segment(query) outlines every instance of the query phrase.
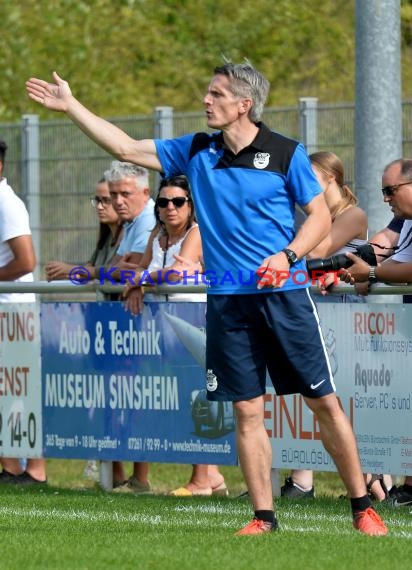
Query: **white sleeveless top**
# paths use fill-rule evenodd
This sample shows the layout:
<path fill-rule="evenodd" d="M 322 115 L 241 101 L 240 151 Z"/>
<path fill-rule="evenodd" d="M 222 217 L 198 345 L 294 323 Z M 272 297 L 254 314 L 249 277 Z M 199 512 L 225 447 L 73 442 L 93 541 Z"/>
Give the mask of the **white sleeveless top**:
<path fill-rule="evenodd" d="M 335 255 L 348 252 L 353 253 L 355 252 L 357 247 L 364 245 L 368 243 L 367 239 L 361 239 L 355 238 L 349 242 L 344 246 L 331 255 Z"/>
<path fill-rule="evenodd" d="M 179 254 L 184 240 L 191 231 L 199 225 L 195 224 L 175 243 L 171 245 L 166 251 L 161 248 L 160 241 L 161 231 L 157 234 L 152 243 L 152 259 L 147 270 L 148 272 L 157 271 L 170 266 L 176 261 L 174 257 L 175 254 Z M 183 301 L 202 302 L 206 301 L 206 294 L 202 293 L 179 293 L 164 295 L 154 294 L 145 294 L 145 298 L 149 301 L 163 301 L 170 300 L 182 302 Z"/>

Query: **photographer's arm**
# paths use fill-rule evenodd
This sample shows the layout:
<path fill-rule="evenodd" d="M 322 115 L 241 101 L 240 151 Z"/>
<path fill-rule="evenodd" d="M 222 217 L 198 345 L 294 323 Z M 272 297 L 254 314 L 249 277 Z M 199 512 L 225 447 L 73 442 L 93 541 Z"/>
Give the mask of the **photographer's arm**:
<path fill-rule="evenodd" d="M 390 259 L 375 267 L 375 276 L 379 282 L 390 283 L 412 283 L 412 263 L 402 263 Z M 348 269 L 342 269 L 340 276 L 341 280 L 352 284 L 366 282 L 369 280 L 369 272 L 372 267 L 355 255 L 350 253 L 345 254 L 354 262 Z"/>
<path fill-rule="evenodd" d="M 109 122 L 92 113 L 77 100 L 72 94 L 68 83 L 53 72 L 54 83 L 48 83 L 42 79 L 32 78 L 26 82 L 28 97 L 49 109 L 66 113 L 69 118 L 90 138 L 108 152 L 123 162 L 131 162 L 150 169 L 161 171 L 161 166 L 157 157 L 155 145 L 153 140 L 134 140 L 124 132 Z"/>
<path fill-rule="evenodd" d="M 375 273 L 378 281 L 388 283 L 412 283 L 412 263 L 403 262 L 399 262 L 394 260 L 388 259 L 376 268 Z"/>
<path fill-rule="evenodd" d="M 370 242 L 374 249 L 375 254 L 377 257 L 378 261 L 382 261 L 387 258 L 393 254 L 395 250 L 395 246 L 398 244 L 400 233 L 394 230 L 387 226 L 374 235 L 370 240 Z"/>

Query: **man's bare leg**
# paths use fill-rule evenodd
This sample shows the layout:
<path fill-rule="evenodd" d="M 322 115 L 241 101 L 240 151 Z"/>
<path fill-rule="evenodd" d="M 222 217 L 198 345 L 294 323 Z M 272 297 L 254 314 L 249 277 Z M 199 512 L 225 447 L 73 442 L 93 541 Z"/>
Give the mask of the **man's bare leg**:
<path fill-rule="evenodd" d="M 323 444 L 332 457 L 345 486 L 350 500 L 353 517 L 353 525 L 359 531 L 370 536 L 382 536 L 388 534 L 388 529 L 380 517 L 372 507 L 370 500 L 367 495 L 367 491 L 361 467 L 359 455 L 353 430 L 348 419 L 344 413 L 335 394 L 330 394 L 319 399 L 305 398 L 306 403 L 316 415 L 320 426 L 320 431 Z"/>
<path fill-rule="evenodd" d="M 316 415 L 319 423 L 321 436 L 325 449 L 329 452 L 335 463 L 338 471 L 347 490 L 349 498 L 357 498 L 365 496 L 367 494 L 365 481 L 362 473 L 360 461 L 355 438 L 350 422 L 341 408 L 338 400 L 335 394 L 330 394 L 320 398 L 304 398 L 309 407 Z"/>
<path fill-rule="evenodd" d="M 238 453 L 241 467 L 255 511 L 260 510 L 273 510 L 273 502 L 271 480 L 271 474 L 272 452 L 270 442 L 264 424 L 264 400 L 263 396 L 247 401 L 242 401 L 233 403 L 236 414 L 237 425 L 236 429 Z"/>

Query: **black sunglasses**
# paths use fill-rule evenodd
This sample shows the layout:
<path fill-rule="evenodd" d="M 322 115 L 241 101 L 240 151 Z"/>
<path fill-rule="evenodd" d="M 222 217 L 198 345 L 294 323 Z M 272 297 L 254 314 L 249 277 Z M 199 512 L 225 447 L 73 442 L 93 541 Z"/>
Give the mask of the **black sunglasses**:
<path fill-rule="evenodd" d="M 406 182 L 390 186 L 387 186 L 381 189 L 382 192 L 384 197 L 389 197 L 393 196 L 398 188 L 405 185 L 412 184 L 412 181 L 407 181 L 409 182 Z"/>
<path fill-rule="evenodd" d="M 185 203 L 189 201 L 189 197 L 179 197 L 169 198 L 161 197 L 157 199 L 157 204 L 159 208 L 167 208 L 169 204 L 169 202 L 172 202 L 173 206 L 177 208 L 181 208 Z"/>

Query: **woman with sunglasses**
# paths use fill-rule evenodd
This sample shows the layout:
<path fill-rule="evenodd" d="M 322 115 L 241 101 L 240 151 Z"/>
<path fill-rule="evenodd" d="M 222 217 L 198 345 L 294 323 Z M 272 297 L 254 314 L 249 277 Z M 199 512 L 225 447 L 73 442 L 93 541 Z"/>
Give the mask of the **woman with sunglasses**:
<path fill-rule="evenodd" d="M 177 274 L 179 264 L 175 258 L 177 254 L 182 255 L 201 271 L 202 247 L 199 229 L 195 219 L 195 215 L 189 185 L 185 176 L 177 176 L 172 178 L 162 180 L 160 184 L 154 211 L 157 223 L 151 234 L 140 264 L 135 270 L 134 278 L 126 283 L 123 295 L 125 299 L 126 308 L 136 315 L 143 311 L 143 303 L 144 289 L 141 285 L 142 281 L 149 283 L 167 283 L 173 280 L 177 281 L 179 278 Z M 191 301 L 198 300 L 205 301 L 206 295 L 172 294 L 168 298 Z M 155 300 L 163 300 L 164 296 L 156 295 Z"/>
<path fill-rule="evenodd" d="M 178 271 L 180 265 L 175 256 L 180 255 L 201 272 L 202 248 L 199 229 L 195 219 L 195 214 L 188 181 L 185 176 L 175 176 L 161 181 L 155 207 L 156 226 L 152 232 L 140 265 L 136 270 L 135 283 L 139 283 L 143 273 L 152 280 L 156 282 L 172 279 L 173 275 L 168 272 L 173 269 Z M 172 491 L 171 495 L 180 497 L 222 495 L 227 495 L 228 491 L 223 476 L 216 465 L 193 465 L 191 478 L 187 484 Z M 144 291 L 142 286 L 136 286 L 128 283 L 125 288 L 124 293 L 126 307 L 134 314 L 140 313 L 143 309 L 143 299 Z M 206 294 L 186 294 L 177 293 L 167 297 L 182 301 L 206 301 Z M 159 300 L 160 296 L 156 295 L 152 299 Z"/>

